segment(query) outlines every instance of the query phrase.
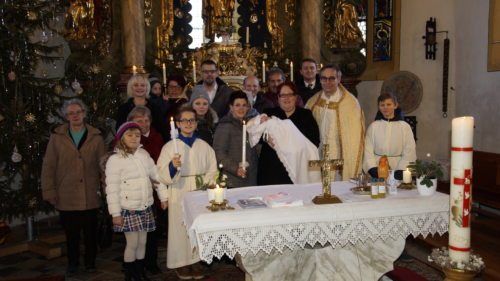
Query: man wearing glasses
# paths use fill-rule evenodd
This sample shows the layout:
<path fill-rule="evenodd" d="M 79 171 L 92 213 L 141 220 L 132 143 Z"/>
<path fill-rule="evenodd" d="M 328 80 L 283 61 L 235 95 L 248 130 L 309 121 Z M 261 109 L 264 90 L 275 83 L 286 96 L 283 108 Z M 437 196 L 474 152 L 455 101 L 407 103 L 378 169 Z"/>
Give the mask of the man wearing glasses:
<path fill-rule="evenodd" d="M 216 111 L 219 118 L 220 118 L 226 115 L 229 109 L 228 104 L 230 95 L 233 91 L 223 80 L 219 78 L 219 72 L 217 68 L 217 64 L 211 60 L 206 60 L 201 63 L 201 71 L 202 81 L 198 82 L 198 84 L 202 85 L 206 91 L 210 99 L 210 104 L 212 108 Z"/>
<path fill-rule="evenodd" d="M 343 169 L 335 174 L 335 180 L 348 180 L 361 172 L 364 138 L 364 116 L 357 99 L 340 83 L 341 79 L 341 72 L 339 67 L 335 65 L 325 65 L 320 72 L 320 82 L 323 90 L 310 98 L 305 106 L 312 111 L 320 129 L 321 145 L 328 144 L 331 159 L 344 159 Z"/>

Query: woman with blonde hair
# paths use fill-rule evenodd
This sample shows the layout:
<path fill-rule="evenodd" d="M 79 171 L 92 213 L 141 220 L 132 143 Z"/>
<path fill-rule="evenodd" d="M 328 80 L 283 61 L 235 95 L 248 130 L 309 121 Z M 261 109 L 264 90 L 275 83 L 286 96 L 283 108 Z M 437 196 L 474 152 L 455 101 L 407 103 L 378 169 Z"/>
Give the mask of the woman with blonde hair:
<path fill-rule="evenodd" d="M 157 104 L 150 101 L 149 97 L 150 89 L 150 84 L 147 78 L 141 75 L 136 74 L 130 78 L 127 84 L 127 94 L 128 98 L 127 101 L 119 106 L 116 121 L 116 129 L 118 129 L 122 124 L 126 122 L 128 114 L 130 113 L 135 106 L 146 106 L 151 112 L 152 117 L 151 124 L 162 136 L 165 141 L 169 139 L 168 134 L 168 129 L 165 122 L 162 122 L 161 111 Z"/>

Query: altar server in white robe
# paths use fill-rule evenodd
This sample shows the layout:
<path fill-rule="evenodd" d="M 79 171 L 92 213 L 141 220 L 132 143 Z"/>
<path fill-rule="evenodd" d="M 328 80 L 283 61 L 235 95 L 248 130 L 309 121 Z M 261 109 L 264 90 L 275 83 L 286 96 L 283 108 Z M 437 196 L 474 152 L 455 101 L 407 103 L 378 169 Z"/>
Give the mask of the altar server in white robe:
<path fill-rule="evenodd" d="M 373 177 L 378 177 L 377 170 L 380 157 L 386 155 L 389 161 L 390 169 L 395 171 L 394 176 L 396 180 L 402 180 L 402 171 L 406 169 L 409 163 L 416 161 L 416 151 L 414 138 L 410 125 L 405 122 L 399 109 L 396 97 L 391 94 L 383 93 L 378 98 L 378 111 L 374 122 L 370 124 L 366 132 L 365 143 L 363 167 L 364 171 L 369 173 Z"/>
<path fill-rule="evenodd" d="M 321 139 L 320 150 L 323 144 L 329 144 L 329 154 L 331 159 L 343 159 L 344 163 L 342 168 L 341 175 L 338 170 L 335 176 L 335 180 L 348 180 L 356 176 L 361 172 L 364 141 L 364 114 L 355 96 L 353 95 L 340 83 L 341 79 L 341 71 L 339 67 L 332 64 L 324 66 L 320 72 L 320 82 L 322 86 L 322 90 L 310 98 L 305 107 L 311 110 L 319 126 Z"/>
<path fill-rule="evenodd" d="M 191 107 L 180 108 L 176 118 L 176 124 L 180 131 L 179 137 L 165 144 L 162 150 L 157 164 L 160 174 L 160 180 L 165 184 L 169 186 L 168 231 L 167 262 L 167 268 L 175 268 L 179 278 L 183 280 L 192 278 L 197 279 L 203 278 L 203 269 L 198 262 L 200 261 L 198 254 L 192 249 L 183 220 L 182 202 L 185 194 L 196 189 L 196 176 L 202 176 L 204 184 L 214 179 L 217 169 L 217 164 L 214 150 L 204 141 L 197 137 L 195 131 L 197 126 L 196 113 Z M 176 145 L 178 153 L 176 155 Z"/>

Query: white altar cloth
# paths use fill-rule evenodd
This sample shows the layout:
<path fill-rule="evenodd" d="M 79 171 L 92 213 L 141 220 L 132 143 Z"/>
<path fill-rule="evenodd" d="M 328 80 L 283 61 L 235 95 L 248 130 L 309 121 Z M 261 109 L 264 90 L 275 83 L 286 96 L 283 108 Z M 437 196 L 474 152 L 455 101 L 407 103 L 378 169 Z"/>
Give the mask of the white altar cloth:
<path fill-rule="evenodd" d="M 184 200 L 184 219 L 193 248 L 197 247 L 201 260 L 211 263 L 214 256 L 220 259 L 224 254 L 233 259 L 236 254 L 244 256 L 250 253 L 256 255 L 260 251 L 270 254 L 274 250 L 281 253 L 285 250 L 303 249 L 308 245 L 312 247 L 318 243 L 324 246 L 328 243 L 333 247 L 343 247 L 349 244 L 353 245 L 367 241 L 405 238 L 410 235 L 417 236 L 439 233 L 441 235 L 448 230 L 449 196 L 438 192 L 431 196 L 420 196 L 416 190 L 399 190 L 398 195 L 389 195 L 384 199 L 371 199 L 370 196 L 353 194 L 350 190 L 355 185 L 348 182 L 333 182 L 332 187 L 332 194 L 339 196 L 344 204 L 314 205 L 311 201 L 313 197 L 321 193 L 320 183 L 301 185 L 285 185 L 261 186 L 231 189 L 227 191 L 227 198 L 235 210 L 212 212 L 207 209 L 208 201 L 207 192 L 197 191 L 188 193 Z M 286 192 L 294 199 L 302 199 L 305 206 L 282 208 L 241 209 L 236 200 L 257 196 L 264 196 L 279 192 Z"/>

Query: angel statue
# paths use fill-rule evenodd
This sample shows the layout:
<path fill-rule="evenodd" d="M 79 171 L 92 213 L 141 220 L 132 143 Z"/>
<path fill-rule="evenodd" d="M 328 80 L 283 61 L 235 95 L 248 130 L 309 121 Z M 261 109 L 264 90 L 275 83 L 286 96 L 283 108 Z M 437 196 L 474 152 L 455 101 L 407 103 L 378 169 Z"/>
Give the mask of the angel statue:
<path fill-rule="evenodd" d="M 355 4 L 354 4 L 349 0 L 338 0 L 335 5 L 334 14 L 334 31 L 333 29 L 334 47 L 337 48 L 359 48 L 363 42 L 362 34 L 358 25 L 358 15 Z"/>

